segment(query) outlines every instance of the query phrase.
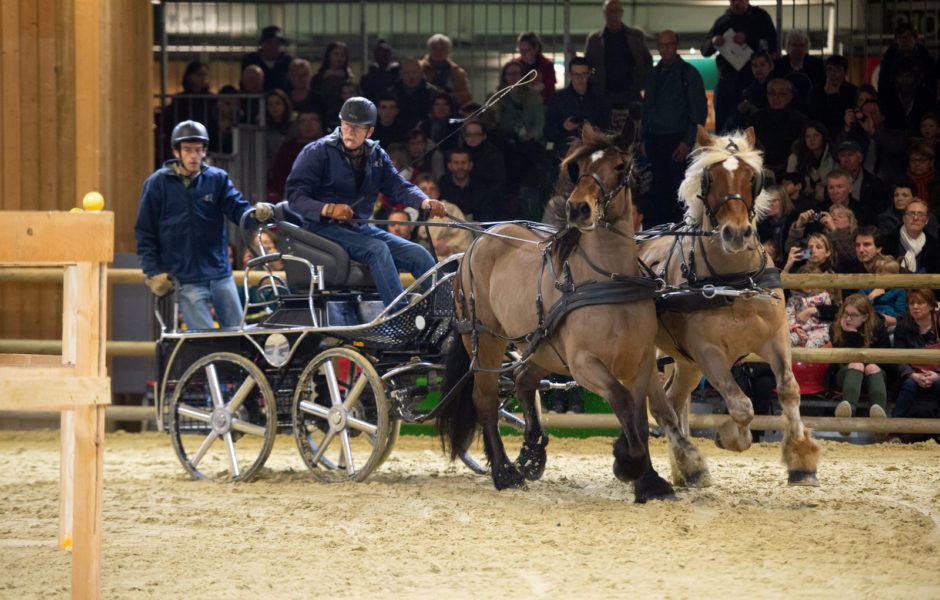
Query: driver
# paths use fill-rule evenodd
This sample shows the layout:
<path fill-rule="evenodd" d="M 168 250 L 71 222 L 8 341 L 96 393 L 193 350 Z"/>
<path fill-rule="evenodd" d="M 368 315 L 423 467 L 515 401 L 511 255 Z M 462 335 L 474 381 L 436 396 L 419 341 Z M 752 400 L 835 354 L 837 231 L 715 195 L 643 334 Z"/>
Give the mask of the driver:
<path fill-rule="evenodd" d="M 403 290 L 398 271 L 399 267 L 418 277 L 433 267 L 435 263 L 430 253 L 421 246 L 366 223 L 349 223 L 350 218 L 369 219 L 379 192 L 383 193 L 395 203 L 429 211 L 432 217 L 446 217 L 444 205 L 440 201 L 430 199 L 417 187 L 400 176 L 388 155 L 375 140 L 368 139 L 373 133 L 377 114 L 375 105 L 364 97 L 351 97 L 344 103 L 339 114 L 340 124 L 331 134 L 307 145 L 298 156 L 286 181 L 286 192 L 290 208 L 302 218 L 304 228 L 337 243 L 347 251 L 352 259 L 367 264 L 383 302 L 387 307 Z"/>

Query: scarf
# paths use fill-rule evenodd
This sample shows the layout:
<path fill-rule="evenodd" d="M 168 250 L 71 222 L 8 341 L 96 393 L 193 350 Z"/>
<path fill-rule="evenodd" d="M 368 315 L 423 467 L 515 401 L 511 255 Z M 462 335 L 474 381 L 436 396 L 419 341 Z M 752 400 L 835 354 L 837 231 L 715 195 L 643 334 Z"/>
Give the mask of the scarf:
<path fill-rule="evenodd" d="M 922 231 L 917 238 L 912 238 L 907 232 L 906 228 L 902 226 L 900 229 L 900 242 L 905 251 L 901 264 L 913 273 L 917 273 L 917 256 L 922 250 L 926 240 L 926 236 Z"/>
<path fill-rule="evenodd" d="M 906 175 L 916 185 L 917 197 L 925 201 L 929 202 L 929 195 L 927 189 L 927 184 L 935 177 L 935 172 L 932 167 L 928 172 L 922 175 L 914 175 L 908 168 Z"/>

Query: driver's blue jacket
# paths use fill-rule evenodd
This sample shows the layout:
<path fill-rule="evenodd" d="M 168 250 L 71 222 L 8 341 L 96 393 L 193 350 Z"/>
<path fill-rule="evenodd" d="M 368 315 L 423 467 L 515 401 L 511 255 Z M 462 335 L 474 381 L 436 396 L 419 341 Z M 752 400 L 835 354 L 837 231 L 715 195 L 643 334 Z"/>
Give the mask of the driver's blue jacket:
<path fill-rule="evenodd" d="M 140 265 L 146 276 L 167 272 L 181 283 L 193 283 L 220 279 L 231 275 L 225 218 L 239 224 L 243 216 L 253 208 L 242 196 L 224 170 L 204 164 L 200 172 L 185 186 L 184 179 L 173 166 L 179 162 L 174 159 L 167 162 L 144 182 L 134 231 Z M 259 223 L 252 217 L 247 217 L 243 226 L 249 228 L 258 227 Z"/>
<path fill-rule="evenodd" d="M 305 146 L 298 156 L 286 181 L 286 193 L 290 208 L 302 218 L 304 228 L 314 232 L 328 224 L 321 221 L 321 211 L 326 203 L 351 205 L 357 219 L 371 219 L 378 193 L 383 193 L 396 203 L 419 209 L 426 197 L 418 187 L 402 178 L 389 157 L 376 140 L 365 139 L 365 174 L 361 186 L 357 189 L 352 166 L 342 150 L 340 130 L 338 126 L 332 133 Z M 367 224 L 347 224 L 354 228 L 367 228 Z"/>

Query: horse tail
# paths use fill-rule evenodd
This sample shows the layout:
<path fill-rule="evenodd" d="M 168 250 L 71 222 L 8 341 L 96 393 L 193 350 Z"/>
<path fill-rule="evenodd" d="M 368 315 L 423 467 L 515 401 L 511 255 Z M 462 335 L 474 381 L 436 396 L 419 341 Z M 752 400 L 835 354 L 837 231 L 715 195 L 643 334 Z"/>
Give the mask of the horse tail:
<path fill-rule="evenodd" d="M 473 440 L 478 419 L 477 412 L 472 399 L 474 374 L 471 370 L 471 359 L 460 337 L 455 335 L 453 345 L 446 357 L 444 378 L 441 395 L 443 405 L 437 417 L 437 427 L 441 437 L 442 449 L 453 460 L 465 454 Z"/>

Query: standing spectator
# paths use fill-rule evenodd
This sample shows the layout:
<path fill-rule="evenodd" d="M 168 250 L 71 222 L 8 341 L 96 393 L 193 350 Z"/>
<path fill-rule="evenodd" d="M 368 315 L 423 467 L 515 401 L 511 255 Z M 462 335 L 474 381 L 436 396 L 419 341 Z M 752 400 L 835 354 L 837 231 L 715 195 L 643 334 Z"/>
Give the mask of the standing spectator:
<path fill-rule="evenodd" d="M 779 77 L 787 77 L 792 73 L 804 73 L 813 86 L 822 84 L 826 76 L 823 61 L 819 58 L 809 54 L 810 40 L 807 34 L 803 30 L 795 29 L 789 32 L 786 39 L 786 55 L 776 60 L 774 64 L 774 74 Z"/>
<path fill-rule="evenodd" d="M 907 159 L 906 179 L 914 184 L 914 196 L 926 201 L 933 215 L 940 216 L 940 179 L 934 166 L 934 150 L 928 145 L 921 142 L 914 142 L 907 151 Z"/>
<path fill-rule="evenodd" d="M 734 129 L 742 127 L 755 112 L 768 107 L 768 92 L 767 87 L 773 73 L 773 61 L 768 52 L 761 51 L 753 54 L 749 60 L 750 67 L 754 80 L 744 89 L 734 112 L 726 123 L 726 129 Z"/>
<path fill-rule="evenodd" d="M 917 40 L 917 32 L 910 22 L 899 22 L 895 30 L 895 40 L 886 50 L 881 59 L 880 64 L 878 82 L 878 92 L 881 100 L 886 101 L 897 93 L 895 76 L 899 64 L 903 61 L 907 61 L 910 65 L 914 79 L 913 83 L 916 89 L 924 90 L 930 98 L 936 98 L 937 88 L 936 64 L 927 48 Z"/>
<path fill-rule="evenodd" d="M 886 253 L 897 258 L 899 263 L 907 272 L 916 273 L 940 273 L 940 246 L 936 233 L 931 233 L 926 230 L 928 219 L 931 215 L 926 202 L 916 198 L 907 203 L 903 211 L 903 217 L 901 226 L 885 235 L 885 249 Z"/>
<path fill-rule="evenodd" d="M 835 167 L 835 161 L 832 155 L 828 131 L 820 121 L 810 121 L 804 127 L 802 133 L 793 145 L 792 152 L 788 157 L 786 171 L 799 173 L 803 178 L 803 190 L 818 203 L 824 201 L 826 189 L 826 176 Z"/>
<path fill-rule="evenodd" d="M 690 151 L 695 143 L 697 127 L 704 124 L 707 116 L 707 100 L 702 79 L 698 71 L 678 55 L 678 38 L 675 32 L 666 30 L 659 34 L 657 41 L 661 60 L 653 69 L 645 92 L 642 131 L 643 148 L 650 163 L 653 175 L 653 188 L 651 201 L 644 212 L 646 227 L 677 221 L 681 218 L 677 197 L 677 190 L 684 177 Z"/>
<path fill-rule="evenodd" d="M 419 62 L 414 59 L 406 58 L 401 60 L 400 73 L 400 80 L 395 82 L 391 87 L 391 92 L 395 95 L 400 113 L 400 117 L 404 126 L 409 129 L 414 127 L 421 121 L 425 119 L 432 109 L 434 95 L 439 90 L 425 79 Z"/>
<path fill-rule="evenodd" d="M 893 94 L 881 94 L 880 99 L 884 112 L 886 128 L 903 131 L 906 135 L 916 135 L 919 130 L 919 125 L 922 115 L 936 109 L 936 90 L 930 90 L 916 85 L 916 77 L 914 63 L 909 59 L 901 59 L 894 67 Z"/>
<path fill-rule="evenodd" d="M 420 65 L 426 80 L 436 87 L 446 91 L 452 96 L 453 104 L 457 107 L 461 107 L 472 101 L 467 75 L 464 69 L 449 58 L 452 51 L 452 42 L 448 36 L 441 34 L 434 34 L 428 38 L 427 43 L 428 52 L 420 61 Z"/>
<path fill-rule="evenodd" d="M 747 45 L 754 52 L 765 50 L 773 57 L 777 54 L 777 32 L 769 14 L 762 8 L 750 5 L 749 0 L 729 0 L 730 8 L 716 20 L 707 34 L 701 49 L 703 56 L 712 56 L 717 52 L 718 83 L 714 92 L 715 116 L 715 128 L 718 133 L 727 130 L 726 123 L 734 111 L 743 91 L 753 81 L 753 76 L 746 64 L 739 69 L 732 65 L 722 54 L 724 44 Z M 729 32 L 734 32 L 730 40 L 725 37 Z"/>
<path fill-rule="evenodd" d="M 542 42 L 536 33 L 528 31 L 519 34 L 517 38 L 517 48 L 519 55 L 516 59 L 521 63 L 524 74 L 535 69 L 539 77 L 529 86 L 534 90 L 540 92 L 544 106 L 548 106 L 555 92 L 556 80 L 553 63 L 542 54 Z"/>
<path fill-rule="evenodd" d="M 329 123 L 333 121 L 343 103 L 342 94 L 342 88 L 345 83 L 353 79 L 352 73 L 348 65 L 348 48 L 345 42 L 339 41 L 332 41 L 327 46 L 321 64 L 311 83 L 312 91 L 318 98 L 323 110 L 323 114 Z"/>
<path fill-rule="evenodd" d="M 243 56 L 241 66 L 243 70 L 250 65 L 257 65 L 264 73 L 264 91 L 275 89 L 288 89 L 288 75 L 292 57 L 283 51 L 283 47 L 287 44 L 287 40 L 283 36 L 279 27 L 275 26 L 268 26 L 263 29 L 259 44 L 259 50 Z"/>
<path fill-rule="evenodd" d="M 207 124 L 210 141 L 208 149 L 210 153 L 216 153 L 231 154 L 234 150 L 234 135 L 237 125 L 245 121 L 245 115 L 242 110 L 240 101 L 234 97 L 239 92 L 234 86 L 226 85 L 219 90 L 218 98 L 212 111 L 210 120 Z"/>
<path fill-rule="evenodd" d="M 900 418 L 940 418 L 940 364 L 901 364 L 897 366 L 900 386 L 891 417 Z M 928 289 L 909 289 L 906 293 L 908 311 L 899 318 L 894 334 L 893 347 L 914 349 L 935 348 L 940 340 L 936 307 L 937 302 L 934 293 Z"/>
<path fill-rule="evenodd" d="M 449 152 L 447 166 L 448 173 L 440 180 L 439 188 L 442 198 L 456 205 L 470 220 L 483 221 L 505 220 L 507 216 L 495 204 L 492 192 L 483 180 L 478 180 L 471 176 L 473 165 L 469 151 L 463 148 L 455 148 Z"/>
<path fill-rule="evenodd" d="M 860 224 L 865 225 L 875 225 L 875 216 L 887 207 L 887 194 L 883 183 L 877 176 L 863 168 L 864 155 L 859 144 L 853 141 L 844 141 L 839 144 L 837 158 L 840 169 L 846 173 L 851 181 L 851 198 L 856 201 L 856 205 L 848 204 L 856 214 Z M 836 200 L 830 196 L 830 200 L 834 203 L 843 203 L 841 196 Z"/>
<path fill-rule="evenodd" d="M 837 133 L 843 131 L 846 111 L 856 109 L 856 103 L 857 87 L 845 80 L 849 62 L 842 55 L 830 55 L 825 62 L 825 70 L 826 78 L 824 83 L 815 85 L 810 91 L 807 105 L 810 111 L 809 116 L 813 119 L 822 122 L 834 137 Z"/>
<path fill-rule="evenodd" d="M 915 199 L 916 186 L 907 180 L 901 180 L 893 185 L 891 195 L 893 203 L 891 207 L 878 215 L 877 220 L 879 230 L 885 238 L 891 238 L 903 224 L 906 207 Z M 930 236 L 936 237 L 938 232 L 936 216 L 928 210 L 928 217 L 924 229 Z"/>
<path fill-rule="evenodd" d="M 378 103 L 380 98 L 399 79 L 400 64 L 392 59 L 392 47 L 385 39 L 379 39 L 374 50 L 374 59 L 369 65 L 368 72 L 361 76 L 360 84 L 363 95 L 375 103 Z"/>
<path fill-rule="evenodd" d="M 260 66 L 251 64 L 245 67 L 242 72 L 239 89 L 239 94 L 248 94 L 257 95 L 257 98 L 242 98 L 242 111 L 245 116 L 246 123 L 253 125 L 261 125 L 265 109 L 263 95 L 265 91 L 264 73 Z"/>
<path fill-rule="evenodd" d="M 378 119 L 373 137 L 376 140 L 386 148 L 396 143 L 404 143 L 407 131 L 399 119 L 399 107 L 395 96 L 389 92 L 384 92 L 379 96 L 377 104 Z"/>
<path fill-rule="evenodd" d="M 207 96 L 211 94 L 209 66 L 201 61 L 195 60 L 188 63 L 182 78 L 182 92 L 174 96 L 172 101 L 165 109 L 167 116 L 166 123 L 174 124 L 184 120 L 196 120 L 203 123 L 208 121 L 210 113 L 214 105 L 214 99 Z"/>
<path fill-rule="evenodd" d="M 268 180 L 267 194 L 269 202 L 276 203 L 284 199 L 285 189 L 285 183 L 295 160 L 304 146 L 324 136 L 324 130 L 322 116 L 317 110 L 307 105 L 302 105 L 298 112 L 296 122 L 296 133 L 285 140 L 279 149 L 274 161 Z"/>
<path fill-rule="evenodd" d="M 399 238 L 366 223 L 349 224 L 351 218 L 367 219 L 371 217 L 378 192 L 385 193 L 395 202 L 429 210 L 432 216 L 445 216 L 444 207 L 437 201 L 429 199 L 415 186 L 401 177 L 385 152 L 377 142 L 368 139 L 376 120 L 376 107 L 367 98 L 355 97 L 346 101 L 341 109 L 341 125 L 329 135 L 305 147 L 297 158 L 286 185 L 290 208 L 302 218 L 303 227 L 341 245 L 353 259 L 367 264 L 384 305 L 389 306 L 403 293 L 398 266 L 418 278 L 435 264 L 429 253 L 418 245 Z"/>
<path fill-rule="evenodd" d="M 292 107 L 286 92 L 279 89 L 268 91 L 265 97 L 266 102 L 265 159 L 265 169 L 269 176 L 276 156 L 281 146 L 287 138 L 292 126 L 294 117 Z"/>
<path fill-rule="evenodd" d="M 545 108 L 538 93 L 524 85 L 513 89 L 504 99 L 499 108 L 499 131 L 507 163 L 507 193 L 512 194 L 521 186 L 528 185 L 537 165 L 537 159 L 542 154 L 545 117 Z M 499 87 L 503 88 L 517 83 L 522 77 L 522 65 L 517 61 L 513 60 L 506 63 L 502 69 Z"/>
<path fill-rule="evenodd" d="M 845 299 L 837 314 L 832 330 L 831 336 L 833 347 L 852 348 L 890 348 L 890 342 L 882 319 L 875 311 L 867 298 L 860 294 L 852 294 Z M 836 387 L 842 391 L 843 399 L 835 408 L 835 416 L 841 418 L 851 417 L 856 411 L 863 384 L 867 391 L 870 402 L 869 417 L 876 418 L 886 418 L 887 393 L 884 372 L 877 363 L 852 362 L 835 366 L 836 372 L 835 379 Z"/>
<path fill-rule="evenodd" d="M 632 108 L 641 102 L 641 95 L 652 67 L 652 57 L 646 45 L 643 33 L 639 30 L 629 27 L 622 22 L 623 10 L 621 0 L 605 0 L 603 7 L 605 26 L 587 37 L 584 55 L 593 71 L 592 91 L 604 100 L 603 123 L 619 130 Z"/>
<path fill-rule="evenodd" d="M 597 127 L 602 127 L 602 102 L 596 95 L 591 93 L 589 84 L 590 68 L 588 61 L 584 57 L 575 56 L 570 61 L 568 67 L 570 82 L 566 88 L 555 93 L 547 109 L 544 131 L 545 140 L 553 143 L 553 155 L 557 165 L 566 156 L 571 140 L 579 137 L 583 123 L 588 122 Z"/>
<path fill-rule="evenodd" d="M 171 137 L 175 159 L 169 161 L 144 182 L 135 227 L 137 250 L 146 284 L 156 296 L 165 296 L 173 287 L 172 276 L 179 284 L 179 307 L 187 329 L 212 329 L 213 321 L 209 308 L 211 302 L 220 327 L 236 327 L 241 321 L 242 309 L 232 275 L 225 222 L 226 218 L 251 230 L 273 216 L 272 207 L 267 203 L 248 204 L 234 186 L 227 173 L 204 163 L 209 141 L 207 129 L 196 121 L 183 121 L 174 128 Z"/>
<path fill-rule="evenodd" d="M 506 177 L 506 163 L 503 153 L 494 143 L 490 141 L 485 127 L 479 120 L 465 121 L 462 134 L 463 140 L 463 147 L 469 151 L 473 166 L 470 174 L 473 178 L 485 181 L 493 193 L 501 197 L 504 192 Z"/>
<path fill-rule="evenodd" d="M 311 82 L 313 74 L 310 62 L 302 58 L 296 58 L 291 61 L 289 71 L 288 86 L 285 90 L 288 94 L 293 106 L 298 107 L 304 104 L 314 106 L 318 106 L 319 100 L 313 92 Z"/>
<path fill-rule="evenodd" d="M 756 111 L 746 123 L 753 126 L 756 137 L 764 147 L 764 167 L 773 170 L 777 178 L 781 177 L 786 170 L 787 162 L 793 143 L 799 138 L 807 121 L 806 117 L 792 106 L 793 92 L 791 83 L 785 79 L 778 78 L 768 82 L 768 108 Z"/>

